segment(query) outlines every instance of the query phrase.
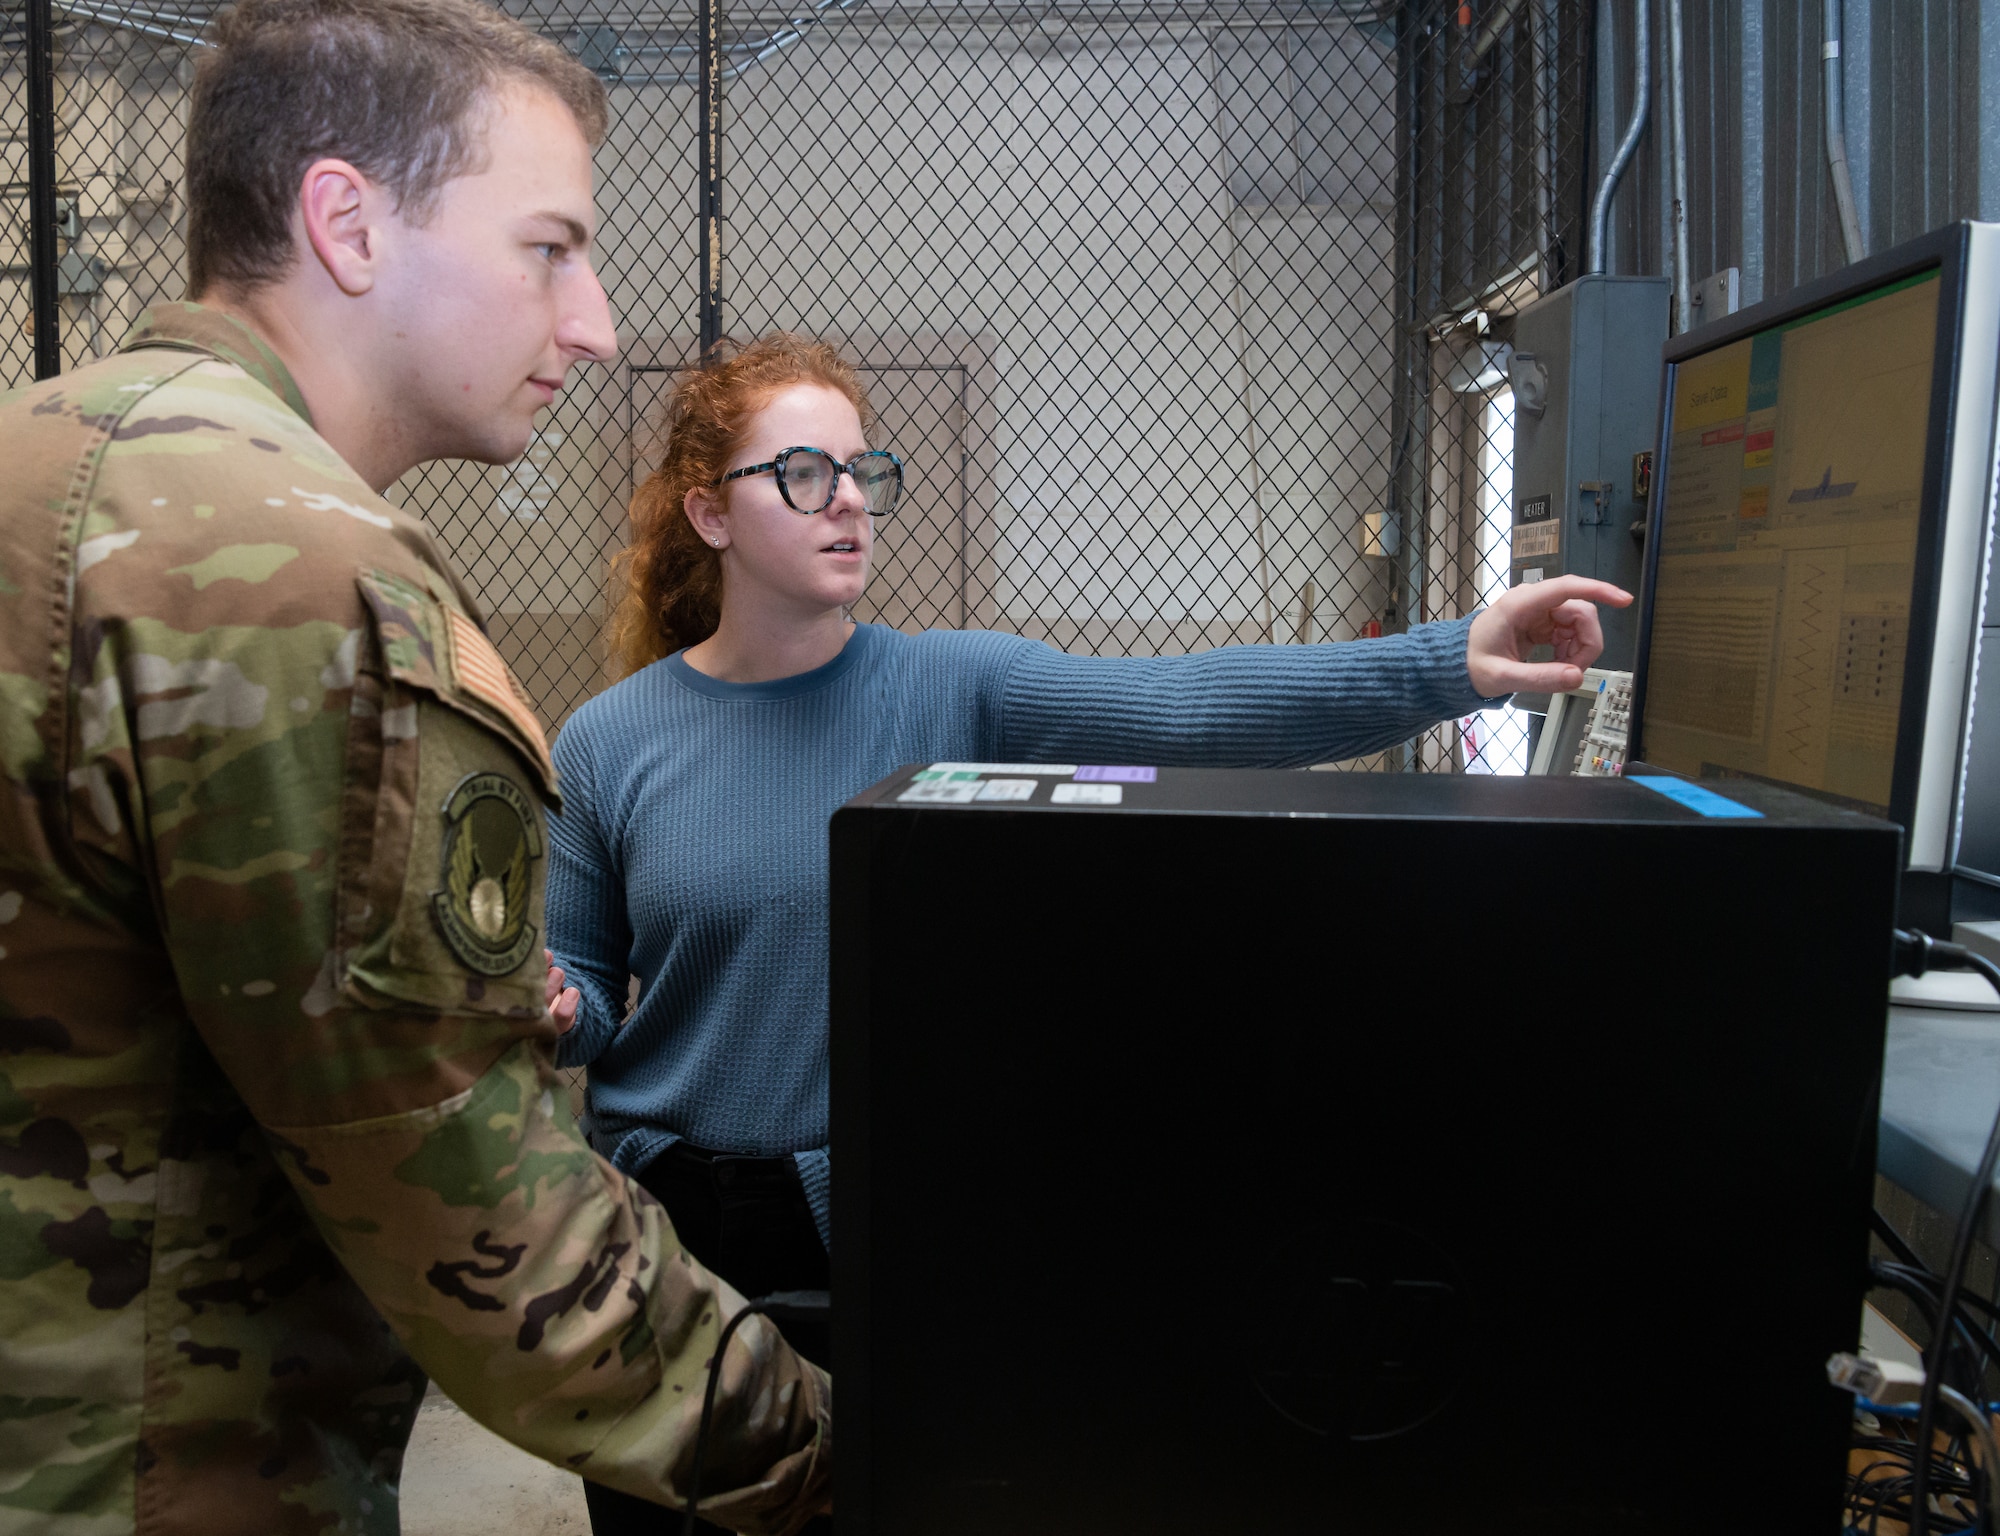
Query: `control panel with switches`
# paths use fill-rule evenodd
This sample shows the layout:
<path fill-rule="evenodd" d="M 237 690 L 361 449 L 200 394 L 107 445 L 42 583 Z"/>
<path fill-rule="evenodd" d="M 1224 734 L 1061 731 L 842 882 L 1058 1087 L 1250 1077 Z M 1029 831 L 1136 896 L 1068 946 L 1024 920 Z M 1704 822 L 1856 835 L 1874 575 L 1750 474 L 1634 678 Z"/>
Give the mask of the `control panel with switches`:
<path fill-rule="evenodd" d="M 1632 696 L 1632 673 L 1624 671 L 1588 668 L 1579 688 L 1551 695 L 1549 707 L 1531 758 L 1530 775 L 1564 774 L 1601 777 L 1622 775 L 1626 760 Z"/>
<path fill-rule="evenodd" d="M 1632 685 L 1631 673 L 1604 674 L 1599 680 L 1586 723 L 1572 762 L 1571 776 L 1620 776 L 1625 764 L 1628 740 Z"/>

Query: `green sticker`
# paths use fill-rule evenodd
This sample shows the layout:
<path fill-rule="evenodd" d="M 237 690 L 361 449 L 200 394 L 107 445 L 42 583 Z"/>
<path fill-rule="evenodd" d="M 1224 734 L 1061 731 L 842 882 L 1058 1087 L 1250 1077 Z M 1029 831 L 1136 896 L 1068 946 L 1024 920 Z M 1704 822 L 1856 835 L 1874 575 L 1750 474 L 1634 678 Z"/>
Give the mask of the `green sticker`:
<path fill-rule="evenodd" d="M 539 931 L 528 922 L 535 863 L 542 855 L 539 809 L 517 786 L 500 773 L 477 772 L 462 779 L 445 802 L 441 863 L 442 888 L 432 895 L 433 912 L 450 950 L 469 968 L 484 976 L 502 976 L 519 968 L 534 950 Z"/>

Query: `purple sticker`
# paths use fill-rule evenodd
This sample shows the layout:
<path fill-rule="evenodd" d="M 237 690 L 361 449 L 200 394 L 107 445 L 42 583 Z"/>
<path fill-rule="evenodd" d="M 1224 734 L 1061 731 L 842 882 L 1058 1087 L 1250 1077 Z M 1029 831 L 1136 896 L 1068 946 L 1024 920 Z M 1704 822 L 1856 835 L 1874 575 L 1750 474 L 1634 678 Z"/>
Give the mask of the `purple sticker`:
<path fill-rule="evenodd" d="M 1074 776 L 1075 782 L 1132 783 L 1149 783 L 1157 781 L 1157 768 L 1149 766 L 1083 766 L 1078 768 Z"/>

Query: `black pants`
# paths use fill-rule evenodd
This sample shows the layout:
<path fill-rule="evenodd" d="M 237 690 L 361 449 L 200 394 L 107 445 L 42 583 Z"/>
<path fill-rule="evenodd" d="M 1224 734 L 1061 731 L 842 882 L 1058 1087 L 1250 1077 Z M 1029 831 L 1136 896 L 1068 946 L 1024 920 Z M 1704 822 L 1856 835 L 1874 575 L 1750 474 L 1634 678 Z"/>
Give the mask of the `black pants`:
<path fill-rule="evenodd" d="M 638 1182 L 662 1202 L 683 1244 L 697 1261 L 751 1299 L 779 1290 L 822 1290 L 830 1288 L 830 1263 L 791 1157 L 747 1157 L 711 1153 L 678 1142 L 638 1173 Z M 586 1481 L 584 1487 L 594 1536 L 678 1536 L 680 1518 L 647 1501 Z M 830 1365 L 830 1330 L 825 1324 L 789 1323 L 782 1326 L 786 1339 L 805 1358 L 825 1367 Z M 806 1536 L 833 1536 L 830 1516 L 806 1526 Z M 705 1536 L 723 1536 L 723 1528 L 698 1519 L 697 1530 Z"/>

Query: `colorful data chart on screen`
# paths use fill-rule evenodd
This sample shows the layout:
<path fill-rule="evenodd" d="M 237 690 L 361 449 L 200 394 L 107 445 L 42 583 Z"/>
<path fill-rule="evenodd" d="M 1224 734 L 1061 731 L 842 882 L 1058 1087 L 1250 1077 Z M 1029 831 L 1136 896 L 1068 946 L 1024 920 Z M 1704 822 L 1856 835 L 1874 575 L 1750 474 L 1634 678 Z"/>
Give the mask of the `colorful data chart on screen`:
<path fill-rule="evenodd" d="M 1902 691 L 1934 362 L 1939 279 L 1932 271 L 1681 363 L 1676 376 L 1644 708 L 1645 755 L 1648 761 L 1696 776 L 1744 775 L 1775 780 L 1876 810 L 1887 808 Z"/>

